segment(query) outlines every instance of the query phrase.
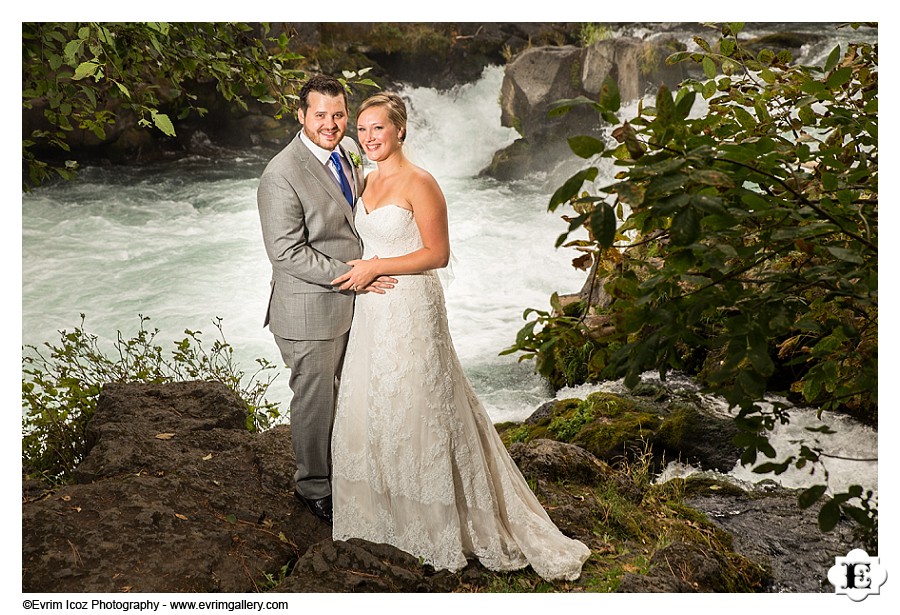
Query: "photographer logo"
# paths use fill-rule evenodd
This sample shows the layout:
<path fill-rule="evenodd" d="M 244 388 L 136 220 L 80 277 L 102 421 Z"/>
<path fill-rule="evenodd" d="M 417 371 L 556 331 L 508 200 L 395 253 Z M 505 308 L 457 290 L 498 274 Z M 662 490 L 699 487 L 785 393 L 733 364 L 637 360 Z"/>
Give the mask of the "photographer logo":
<path fill-rule="evenodd" d="M 871 557 L 864 551 L 860 549 L 853 549 L 844 557 L 836 557 L 834 566 L 828 570 L 828 579 L 835 588 L 835 594 L 846 594 L 851 600 L 859 602 L 865 599 L 868 595 L 880 593 L 880 588 L 887 578 L 887 572 L 880 564 L 880 557 Z"/>

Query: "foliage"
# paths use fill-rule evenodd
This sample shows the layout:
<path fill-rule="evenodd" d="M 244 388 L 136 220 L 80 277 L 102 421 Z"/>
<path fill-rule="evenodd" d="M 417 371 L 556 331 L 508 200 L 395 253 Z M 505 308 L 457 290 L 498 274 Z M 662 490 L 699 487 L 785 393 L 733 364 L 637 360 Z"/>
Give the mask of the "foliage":
<path fill-rule="evenodd" d="M 582 187 L 599 177 L 598 165 L 579 171 L 552 195 L 550 210 L 569 202 L 576 211 L 557 244 L 574 246 L 597 265 L 597 275 L 614 301 L 602 313 L 614 323 L 588 359 L 598 377 L 623 378 L 628 386 L 636 385 L 643 371 L 695 370 L 699 349 L 703 382 L 737 408 L 745 464 L 757 463 L 758 454 L 775 457 L 765 431 L 789 420 L 784 403 L 760 404 L 769 389 L 780 387 L 820 410 L 849 411 L 871 420 L 877 412 L 877 206 L 878 202 L 877 93 L 877 44 L 859 43 L 833 49 L 822 68 L 794 64 L 788 52 L 747 52 L 739 36 L 743 24 L 725 24 L 716 44 L 695 36 L 697 50 L 674 53 L 668 62 L 697 61 L 707 78 L 686 80 L 675 94 L 661 86 L 653 105 L 638 104 L 638 117 L 619 124 L 620 99 L 614 80 L 607 80 L 597 100 L 580 99 L 560 102 L 552 113 L 562 113 L 577 104 L 590 104 L 604 121 L 616 126 L 607 142 L 587 135 L 569 140 L 574 153 L 584 158 L 611 162 L 620 169 L 611 184 L 582 193 Z M 575 331 L 585 339 L 593 336 L 587 313 L 578 322 L 559 314 L 542 314 L 524 327 L 513 349 L 538 358 Z M 832 526 L 837 510 L 871 526 L 876 521 L 872 507 L 859 503 L 863 490 L 854 488 L 849 494 L 836 494 L 820 516 L 820 527 Z M 782 463 L 760 465 L 762 472 L 818 463 L 821 452 L 805 446 Z M 573 231 L 586 228 L 589 240 L 567 241 Z M 815 503 L 826 489 L 808 491 L 804 503 Z M 698 96 L 706 101 L 706 113 L 693 115 Z"/>
<path fill-rule="evenodd" d="M 83 313 L 80 326 L 71 331 L 61 331 L 59 346 L 46 342 L 42 348 L 28 345 L 23 353 L 23 449 L 23 467 L 31 474 L 38 475 L 50 482 L 62 482 L 68 479 L 85 454 L 86 429 L 104 384 L 112 382 L 158 383 L 193 380 L 208 380 L 224 383 L 247 404 L 247 429 L 254 431 L 269 428 L 279 416 L 277 405 L 265 399 L 266 390 L 276 376 L 261 377 L 276 367 L 264 359 L 257 359 L 258 369 L 248 377 L 233 361 L 233 349 L 225 340 L 220 317 L 213 321 L 220 335 L 208 350 L 203 345 L 200 331 L 185 330 L 186 337 L 175 343 L 169 359 L 164 356 L 163 348 L 156 343 L 158 329 L 149 330 L 144 326 L 150 318 L 140 315 L 140 329 L 134 337 L 125 340 L 119 331 L 110 357 L 101 349 L 98 336 L 85 331 Z"/>
<path fill-rule="evenodd" d="M 196 90 L 200 83 L 214 84 L 217 94 L 243 110 L 250 99 L 272 106 L 275 118 L 291 114 L 296 107 L 297 94 L 305 76 L 301 56 L 288 50 L 290 38 L 285 31 L 270 38 L 268 24 L 222 23 L 23 23 L 23 110 L 42 113 L 46 125 L 23 138 L 24 189 L 37 186 L 55 175 L 71 179 L 78 164 L 71 159 L 59 167 L 48 161 L 50 154 L 70 152 L 72 140 L 82 131 L 104 141 L 108 127 L 131 114 L 140 127 L 154 128 L 171 137 L 175 135 L 175 123 L 191 114 L 204 115 L 208 110 L 200 105 Z"/>
<path fill-rule="evenodd" d="M 368 44 L 376 51 L 389 54 L 396 53 L 426 53 L 444 55 L 448 53 L 454 42 L 454 33 L 455 27 L 451 24 L 427 23 L 389 23 L 384 22 L 374 24 L 372 29 L 367 38 Z"/>
<path fill-rule="evenodd" d="M 578 35 L 581 46 L 586 47 L 600 41 L 609 39 L 613 36 L 610 26 L 606 24 L 589 22 L 582 24 Z"/>

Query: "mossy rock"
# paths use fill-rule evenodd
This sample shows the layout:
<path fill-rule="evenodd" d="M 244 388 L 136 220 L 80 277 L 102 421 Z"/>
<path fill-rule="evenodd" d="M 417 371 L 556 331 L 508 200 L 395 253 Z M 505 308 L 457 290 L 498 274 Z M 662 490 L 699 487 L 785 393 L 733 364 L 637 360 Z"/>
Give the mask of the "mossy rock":
<path fill-rule="evenodd" d="M 511 425 L 507 424 L 497 427 L 502 439 L 507 446 L 520 442 L 526 443 L 538 438 L 545 438 L 578 445 L 605 461 L 617 460 L 642 451 L 662 421 L 656 413 L 647 411 L 635 401 L 612 393 L 594 392 L 583 399 L 566 399 L 558 401 L 549 407 L 544 407 L 524 423 Z"/>
<path fill-rule="evenodd" d="M 646 412 L 629 412 L 615 419 L 601 418 L 586 424 L 571 441 L 582 447 L 608 462 L 634 458 L 644 450 L 661 421 L 657 415 Z"/>
<path fill-rule="evenodd" d="M 704 469 L 712 469 L 722 472 L 730 472 L 740 457 L 741 449 L 732 442 L 740 431 L 732 419 L 716 417 L 702 411 L 692 403 L 679 403 L 672 406 L 671 411 L 659 427 L 653 438 L 653 444 L 659 446 L 667 452 L 687 462 L 700 464 Z"/>
<path fill-rule="evenodd" d="M 738 486 L 728 481 L 701 474 L 689 475 L 684 480 L 684 498 L 691 498 L 703 495 L 715 494 L 722 496 L 749 497 L 749 494 Z"/>

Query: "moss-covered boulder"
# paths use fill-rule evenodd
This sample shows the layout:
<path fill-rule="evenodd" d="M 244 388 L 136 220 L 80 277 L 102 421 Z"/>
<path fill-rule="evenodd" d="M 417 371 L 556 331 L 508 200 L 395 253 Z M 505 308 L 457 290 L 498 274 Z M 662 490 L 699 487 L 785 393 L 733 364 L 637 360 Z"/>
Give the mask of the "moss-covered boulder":
<path fill-rule="evenodd" d="M 678 460 L 708 470 L 714 470 L 727 473 L 732 470 L 740 457 L 741 449 L 732 442 L 739 431 L 733 420 L 702 407 L 697 397 L 686 392 L 674 393 L 661 386 L 646 385 L 628 395 L 594 391 L 583 399 L 573 398 L 552 401 L 542 405 L 523 423 L 506 423 L 496 426 L 506 445 L 546 438 L 578 445 L 607 463 L 616 464 L 635 460 L 645 455 L 653 457 L 653 470 L 659 470 L 665 463 Z"/>
<path fill-rule="evenodd" d="M 661 425 L 662 417 L 636 401 L 610 393 L 598 392 L 588 395 L 584 400 L 576 399 L 562 400 L 543 410 L 540 417 L 515 426 L 510 425 L 501 428 L 501 435 L 508 446 L 517 442 L 528 442 L 540 437 L 575 444 L 587 450 L 606 462 L 615 462 L 639 456 L 646 448 L 655 431 Z"/>
<path fill-rule="evenodd" d="M 679 403 L 673 405 L 669 414 L 661 423 L 653 438 L 654 445 L 663 450 L 669 458 L 679 458 L 683 461 L 726 473 L 732 470 L 740 457 L 741 449 L 732 442 L 740 430 L 732 419 L 715 416 L 690 403 Z"/>

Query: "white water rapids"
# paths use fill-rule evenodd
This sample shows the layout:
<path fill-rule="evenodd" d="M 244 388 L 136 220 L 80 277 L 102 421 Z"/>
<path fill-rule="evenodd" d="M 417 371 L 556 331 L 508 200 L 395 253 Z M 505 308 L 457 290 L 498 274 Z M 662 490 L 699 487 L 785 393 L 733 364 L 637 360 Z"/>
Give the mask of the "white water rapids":
<path fill-rule="evenodd" d="M 86 328 L 110 344 L 120 330 L 126 338 L 136 334 L 139 313 L 151 318 L 148 326 L 161 329 L 158 339 L 168 351 L 170 342 L 182 338 L 184 329 L 201 330 L 205 341 L 214 340 L 213 318 L 221 316 L 227 341 L 235 348 L 235 359 L 246 372 L 254 371 L 254 358 L 263 357 L 282 365 L 272 337 L 262 326 L 271 269 L 263 250 L 255 199 L 257 180 L 269 154 L 254 151 L 217 158 L 192 158 L 161 165 L 84 169 L 74 182 L 41 188 L 22 197 L 22 344 L 58 342 L 58 330 L 74 328 L 86 314 Z M 450 324 L 456 348 L 476 390 L 494 421 L 522 420 L 553 395 L 528 363 L 518 363 L 515 356 L 497 356 L 515 340 L 525 308 L 549 309 L 549 294 L 578 292 L 585 275 L 570 266 L 574 251 L 554 249 L 554 241 L 565 226 L 558 215 L 546 212 L 550 194 L 524 182 L 503 183 L 476 176 L 494 153 L 516 139 L 515 131 L 500 126 L 498 96 L 503 69 L 491 67 L 478 82 L 445 92 L 413 87 L 402 92 L 410 101 L 409 156 L 434 174 L 447 196 L 454 264 L 447 295 Z M 832 456 L 870 459 L 877 456 L 877 433 L 834 416 L 825 419 L 840 432 L 822 445 Z M 827 460 L 833 489 L 856 483 L 873 488 L 877 485 L 877 462 L 849 462 L 838 458 Z M 812 410 L 798 410 L 789 428 L 775 431 L 772 442 L 781 451 L 799 436 L 810 437 L 803 427 L 821 424 Z M 269 390 L 269 398 L 287 408 L 288 394 L 286 368 Z M 799 486 L 810 480 L 807 472 L 778 476 L 785 486 Z M 598 388 L 616 389 L 617 383 L 560 391 L 558 396 L 581 396 Z M 737 466 L 732 474 L 739 479 L 759 480 L 746 469 Z"/>

